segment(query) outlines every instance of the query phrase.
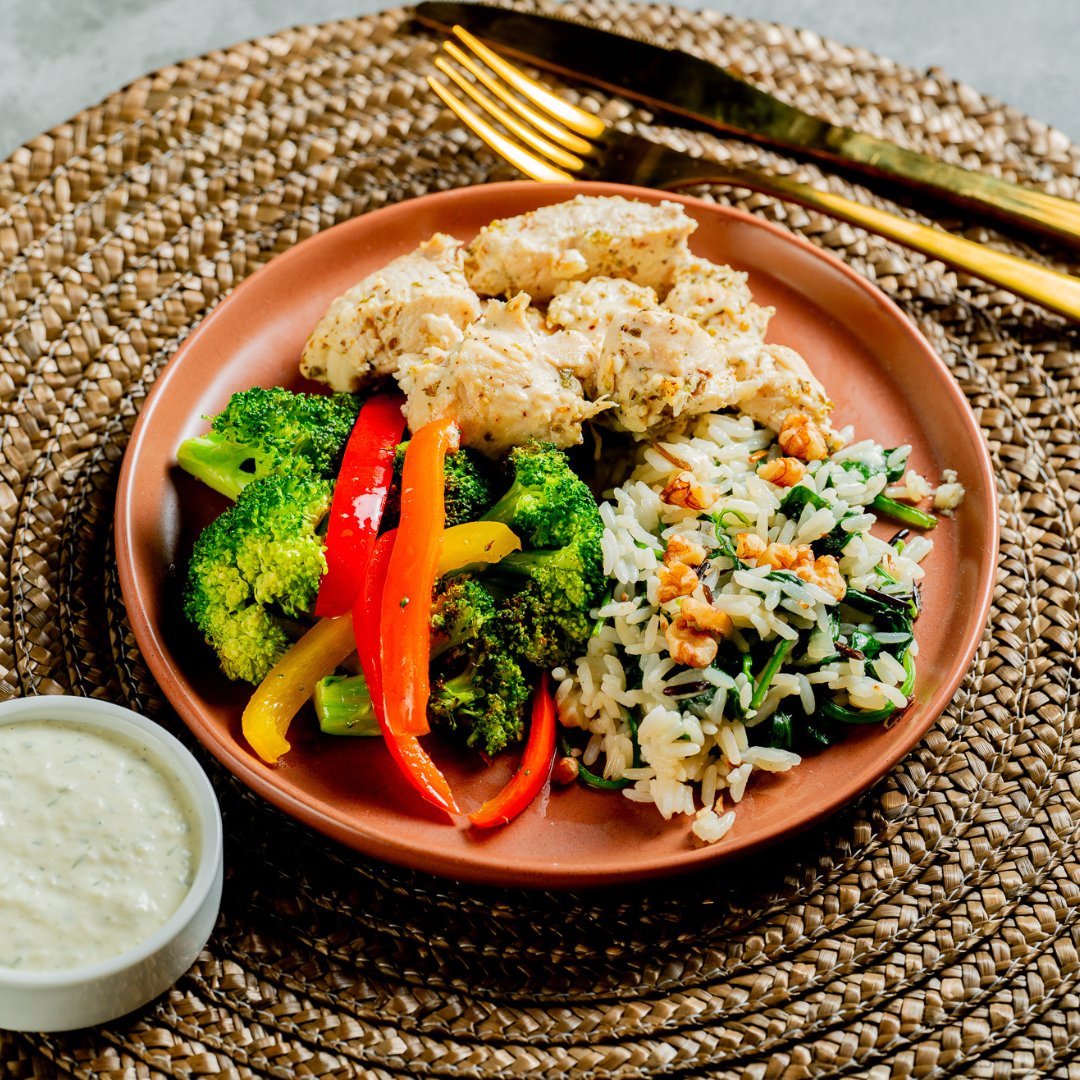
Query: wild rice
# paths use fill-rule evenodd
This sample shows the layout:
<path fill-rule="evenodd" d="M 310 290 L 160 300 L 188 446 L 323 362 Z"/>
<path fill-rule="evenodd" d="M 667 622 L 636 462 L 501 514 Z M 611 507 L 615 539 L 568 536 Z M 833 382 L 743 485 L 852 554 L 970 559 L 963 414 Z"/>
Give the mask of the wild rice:
<path fill-rule="evenodd" d="M 760 734 L 781 707 L 815 717 L 824 700 L 845 708 L 884 709 L 906 705 L 904 649 L 914 656 L 918 649 L 907 633 L 878 628 L 873 631 L 879 652 L 870 662 L 836 654 L 837 599 L 819 583 L 734 558 L 737 534 L 754 533 L 768 544 L 837 544 L 839 569 L 847 589 L 909 596 L 925 572 L 919 564 L 933 547 L 927 536 L 909 536 L 901 549 L 868 532 L 877 521 L 867 504 L 888 487 L 887 469 L 902 480 L 891 487 L 913 497 L 921 490 L 919 474 L 907 467 L 910 446 L 887 450 L 869 440 L 849 443 L 823 462 L 811 462 L 800 486 L 810 489 L 796 513 L 785 514 L 784 501 L 792 492 L 760 479 L 752 455 L 780 456 L 772 433 L 744 416 L 713 414 L 698 418 L 688 430 L 642 449 L 633 476 L 602 503 L 604 573 L 617 585 L 614 596 L 594 613 L 603 623 L 571 671 L 556 671 L 558 711 L 564 726 L 583 729 L 589 736 L 580 760 L 609 779 L 625 781 L 624 798 L 654 805 L 663 816 L 690 815 L 692 835 L 702 842 L 715 843 L 736 826 L 733 806 L 741 801 L 756 772 L 783 773 L 800 764 L 799 754 L 778 745 L 763 745 Z M 661 557 L 673 535 L 691 540 L 708 553 L 692 596 L 733 620 L 725 661 L 695 666 L 678 662 L 669 654 L 668 626 L 679 613 L 682 598 L 659 604 Z M 680 472 L 720 493 L 710 511 L 698 513 L 664 503 L 660 492 Z M 798 642 L 770 683 L 754 700 L 763 662 L 749 675 L 730 659 L 753 645 L 766 654 L 783 640 Z M 865 612 L 855 612 L 855 622 L 842 624 L 844 634 L 865 633 Z M 943 500 L 953 505 L 955 477 L 943 477 Z M 635 739 L 628 717 L 635 718 L 639 767 L 634 766 Z"/>

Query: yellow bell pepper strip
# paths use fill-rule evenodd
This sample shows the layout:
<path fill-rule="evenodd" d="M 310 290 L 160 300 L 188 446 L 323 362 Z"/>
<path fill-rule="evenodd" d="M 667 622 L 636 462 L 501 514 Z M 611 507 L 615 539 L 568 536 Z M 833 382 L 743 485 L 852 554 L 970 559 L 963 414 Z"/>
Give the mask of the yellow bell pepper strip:
<path fill-rule="evenodd" d="M 366 576 L 354 606 L 353 620 L 357 650 L 379 724 L 387 747 L 395 763 L 409 782 L 423 798 L 448 814 L 459 815 L 460 811 L 446 780 L 414 736 L 394 736 L 386 728 L 383 690 L 381 674 L 378 625 L 387 572 L 398 531 L 392 529 L 378 538 L 368 564 Z"/>
<path fill-rule="evenodd" d="M 429 696 L 430 626 L 432 593 L 440 557 L 445 523 L 444 478 L 445 453 L 458 450 L 459 430 L 452 420 L 436 420 L 427 424 L 412 436 L 406 452 L 401 483 L 401 507 L 397 538 L 389 561 L 379 623 L 381 672 L 386 730 L 394 736 L 421 735 L 428 732 L 427 707 Z"/>
<path fill-rule="evenodd" d="M 258 755 L 269 764 L 276 764 L 282 756 L 289 751 L 291 745 L 285 737 L 292 719 L 311 695 L 318 680 L 331 673 L 351 654 L 355 647 L 352 617 L 346 615 L 339 618 L 320 620 L 303 635 L 270 670 L 254 692 L 242 715 L 242 730 L 245 738 Z"/>
<path fill-rule="evenodd" d="M 502 790 L 469 815 L 469 820 L 475 827 L 486 828 L 506 824 L 523 811 L 534 799 L 546 783 L 555 757 L 556 737 L 556 719 L 554 701 L 550 691 L 548 673 L 544 672 L 533 698 L 529 735 L 518 770 Z"/>
<path fill-rule="evenodd" d="M 521 540 L 510 528 L 501 522 L 489 521 L 475 521 L 452 526 L 444 530 L 442 537 L 441 553 L 436 571 L 437 578 L 468 565 L 478 563 L 496 563 L 511 552 L 521 550 Z"/>
<path fill-rule="evenodd" d="M 361 408 L 345 449 L 335 485 L 328 522 L 325 550 L 327 569 L 321 580 L 315 610 L 317 617 L 336 617 L 348 612 L 362 580 L 376 537 L 391 485 L 395 451 L 404 431 L 403 398 L 401 394 L 380 394 L 368 399 Z"/>

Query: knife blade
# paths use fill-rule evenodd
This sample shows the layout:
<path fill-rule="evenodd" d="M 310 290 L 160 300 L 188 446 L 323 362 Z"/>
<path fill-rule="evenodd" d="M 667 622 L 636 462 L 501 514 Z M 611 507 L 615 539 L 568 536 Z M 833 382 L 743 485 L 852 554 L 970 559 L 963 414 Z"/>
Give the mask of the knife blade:
<path fill-rule="evenodd" d="M 998 219 L 1060 238 L 1080 247 L 1080 204 L 983 173 L 968 170 L 808 114 L 699 57 L 640 39 L 617 34 L 579 21 L 459 0 L 424 0 L 415 10 L 415 18 L 424 27 L 447 33 L 457 24 L 508 55 L 644 103 L 654 111 L 671 114 L 758 142 L 807 155 L 932 193 L 949 202 L 988 213 Z"/>

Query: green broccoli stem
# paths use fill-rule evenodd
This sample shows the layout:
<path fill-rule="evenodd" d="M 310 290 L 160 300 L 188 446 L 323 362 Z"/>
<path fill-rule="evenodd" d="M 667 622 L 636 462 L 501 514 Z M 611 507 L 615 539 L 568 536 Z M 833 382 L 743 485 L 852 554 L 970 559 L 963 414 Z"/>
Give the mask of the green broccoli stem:
<path fill-rule="evenodd" d="M 532 577 L 536 570 L 556 556 L 561 549 L 534 549 L 530 550 L 512 552 L 502 558 L 496 566 L 498 572 L 508 572 L 527 577 Z"/>
<path fill-rule="evenodd" d="M 501 498 L 483 514 L 480 520 L 501 522 L 509 527 L 513 528 L 521 499 L 529 493 L 529 489 L 519 481 L 515 480 Z"/>
<path fill-rule="evenodd" d="M 381 736 L 381 731 L 372 704 L 370 693 L 362 675 L 343 676 L 333 675 L 321 679 L 316 685 L 313 700 L 321 731 L 327 735 L 348 736 Z"/>
<path fill-rule="evenodd" d="M 925 530 L 933 529 L 937 523 L 937 519 L 932 515 L 924 512 L 915 507 L 904 504 L 884 495 L 878 495 L 869 504 L 872 509 L 910 526 Z"/>
<path fill-rule="evenodd" d="M 795 643 L 794 639 L 783 639 L 777 643 L 757 682 L 747 711 L 759 709 L 764 701 L 770 685 Z"/>
<path fill-rule="evenodd" d="M 188 473 L 235 502 L 245 486 L 257 477 L 254 470 L 247 470 L 242 466 L 254 460 L 249 448 L 240 448 L 212 433 L 193 437 L 182 442 L 177 451 L 177 463 Z"/>
<path fill-rule="evenodd" d="M 322 678 L 316 685 L 313 701 L 321 732 L 335 736 L 366 736 L 377 737 L 382 734 L 372 703 L 366 681 L 362 675 L 334 675 Z M 483 697 L 483 693 L 473 684 L 471 666 L 464 672 L 432 689 L 432 704 L 452 711 L 476 702 Z"/>

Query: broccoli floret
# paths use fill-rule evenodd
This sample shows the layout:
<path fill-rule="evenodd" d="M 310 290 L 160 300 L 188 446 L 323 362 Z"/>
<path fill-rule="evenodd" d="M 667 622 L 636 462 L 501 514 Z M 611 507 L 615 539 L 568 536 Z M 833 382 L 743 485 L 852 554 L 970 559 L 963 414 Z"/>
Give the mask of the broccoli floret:
<path fill-rule="evenodd" d="M 585 649 L 594 624 L 590 611 L 599 603 L 605 583 L 598 540 L 588 535 L 557 550 L 537 550 L 511 553 L 498 563 L 493 576 L 509 583 L 515 577 L 524 578 L 524 582 L 507 600 L 498 613 L 499 632 L 516 656 L 542 669 L 568 664 Z"/>
<path fill-rule="evenodd" d="M 451 526 L 478 519 L 493 502 L 491 466 L 487 459 L 471 448 L 463 447 L 458 452 L 446 455 L 444 466 L 444 490 L 446 526 Z M 405 455 L 408 445 L 407 441 L 399 444 L 395 453 L 393 479 L 382 520 L 382 528 L 387 529 L 396 527 L 400 518 L 401 481 Z"/>
<path fill-rule="evenodd" d="M 499 603 L 485 585 L 474 577 L 451 577 L 441 579 L 436 588 L 431 624 L 433 669 L 429 710 L 434 720 L 464 735 L 467 745 L 491 756 L 520 739 L 523 728 L 523 709 L 530 687 L 518 660 L 507 647 L 507 642 L 499 632 Z"/>
<path fill-rule="evenodd" d="M 455 674 L 437 675 L 432 682 L 428 708 L 432 720 L 463 737 L 467 745 L 490 757 L 522 738 L 524 724 L 524 710 L 530 691 L 524 672 L 514 659 L 503 653 L 477 651 L 466 661 L 464 669 Z M 362 675 L 324 677 L 316 686 L 315 699 L 321 730 L 334 735 L 379 735 L 366 682 Z"/>
<path fill-rule="evenodd" d="M 497 601 L 474 579 L 443 579 L 438 588 L 432 618 L 432 674 L 428 710 L 433 721 L 460 735 L 469 746 L 491 757 L 521 737 L 529 685 L 522 667 L 496 632 Z M 370 698 L 363 676 L 323 678 L 317 688 L 316 699 L 322 729 L 330 733 L 346 733 L 355 727 L 362 728 L 371 712 Z"/>
<path fill-rule="evenodd" d="M 223 411 L 211 419 L 211 431 L 188 439 L 179 446 L 177 457 L 181 468 L 234 501 L 247 484 L 269 474 L 307 472 L 322 478 L 335 478 L 346 443 L 359 412 L 359 398 L 345 392 L 330 395 L 295 393 L 279 387 L 267 389 L 256 387 L 234 394 Z"/>
<path fill-rule="evenodd" d="M 483 520 L 500 521 L 516 532 L 530 548 L 560 548 L 574 541 L 585 531 L 595 533 L 597 546 L 602 528 L 596 501 L 588 487 L 572 469 L 566 454 L 549 444 L 535 442 L 511 450 L 508 459 L 514 471 L 514 479 L 509 489 L 483 516 Z"/>
<path fill-rule="evenodd" d="M 551 604 L 542 588 L 535 581 L 527 581 L 524 586 L 510 596 L 498 612 L 496 633 L 514 655 L 539 669 L 545 670 L 569 664 L 584 652 L 595 624 L 587 609 L 558 610 Z"/>
<path fill-rule="evenodd" d="M 568 663 L 583 651 L 592 630 L 591 610 L 599 603 L 605 584 L 600 540 L 604 529 L 595 498 L 581 479 L 571 470 L 565 454 L 548 445 L 535 444 L 510 452 L 516 475 L 510 490 L 485 517 L 500 520 L 525 537 L 533 549 L 506 555 L 484 579 L 501 582 L 511 594 L 499 612 L 500 632 L 516 656 L 543 669 Z"/>
<path fill-rule="evenodd" d="M 538 670 L 572 662 L 584 649 L 594 626 L 590 611 L 599 603 L 605 584 L 600 544 L 603 528 L 596 502 L 588 488 L 570 468 L 566 455 L 551 446 L 535 444 L 510 452 L 515 475 L 511 488 L 484 518 L 502 521 L 524 538 L 532 550 L 512 553 L 491 567 L 446 576 L 437 584 L 433 603 L 431 692 L 428 705 L 432 720 L 464 736 L 466 743 L 490 757 L 522 736 L 525 707 Z M 348 692 L 356 687 L 355 677 L 324 688 L 331 696 Z M 464 455 L 447 457 L 448 464 Z"/>
<path fill-rule="evenodd" d="M 429 708 L 434 720 L 444 722 L 452 731 L 464 731 L 467 745 L 490 757 L 522 738 L 524 723 L 524 707 L 529 697 L 530 688 L 521 667 L 514 658 L 501 651 L 495 642 L 488 642 L 486 647 L 470 652 L 464 671 L 449 677 L 438 677 L 432 684 Z"/>
<path fill-rule="evenodd" d="M 447 577 L 440 580 L 436 587 L 431 620 L 432 640 L 431 654 L 433 658 L 449 650 L 481 638 L 489 621 L 496 611 L 496 604 L 490 592 L 475 579 L 467 577 Z"/>
<path fill-rule="evenodd" d="M 290 644 L 280 616 L 303 616 L 313 609 L 321 576 L 327 570 L 323 542 L 316 529 L 330 508 L 333 482 L 303 474 L 292 476 L 269 475 L 251 483 L 242 490 L 236 503 L 205 528 L 194 545 L 183 595 L 183 613 L 199 629 L 218 656 L 223 671 L 229 678 L 259 683 Z"/>

